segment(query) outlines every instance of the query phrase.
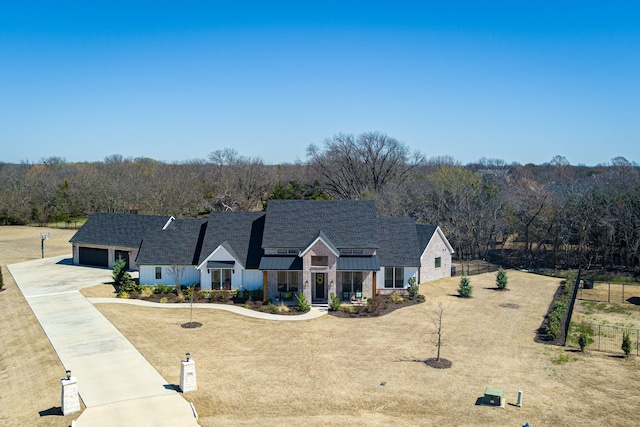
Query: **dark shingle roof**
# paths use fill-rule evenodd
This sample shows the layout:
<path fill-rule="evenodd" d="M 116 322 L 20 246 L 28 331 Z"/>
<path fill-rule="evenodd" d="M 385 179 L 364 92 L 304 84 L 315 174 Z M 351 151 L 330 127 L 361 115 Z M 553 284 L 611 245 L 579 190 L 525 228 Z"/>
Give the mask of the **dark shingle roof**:
<path fill-rule="evenodd" d="M 415 226 L 417 234 L 418 242 L 418 248 L 421 254 L 425 249 L 431 239 L 437 228 L 436 226 L 432 225 L 420 224 L 416 224 Z"/>
<path fill-rule="evenodd" d="M 378 242 L 374 201 L 355 201 L 349 200 L 335 201 L 271 200 L 268 203 L 262 248 L 295 248 L 302 249 L 315 240 L 322 231 L 337 248 L 377 248 Z"/>
<path fill-rule="evenodd" d="M 382 217 L 378 218 L 379 234 L 379 245 L 378 254 L 381 266 L 420 266 L 420 260 L 419 258 L 421 254 L 418 250 L 418 239 L 414 219 L 407 217 Z"/>
<path fill-rule="evenodd" d="M 207 219 L 184 219 L 174 221 L 164 230 L 151 230 L 147 232 L 140 246 L 140 249 L 136 261 L 137 265 L 147 265 L 151 264 L 160 265 L 170 265 L 174 264 L 185 265 L 196 265 L 199 257 L 202 244 L 202 240 L 206 230 L 207 224 Z"/>
<path fill-rule="evenodd" d="M 98 213 L 93 213 L 85 223 L 69 241 L 73 243 L 86 244 L 94 244 L 112 246 L 119 246 L 131 248 L 138 248 L 143 238 L 146 234 L 148 230 L 160 230 L 166 224 L 170 217 L 166 216 L 139 215 L 133 214 Z"/>
<path fill-rule="evenodd" d="M 263 252 L 261 248 L 265 217 L 265 212 L 211 212 L 209 219 L 198 264 L 202 263 L 206 257 L 221 245 L 231 252 L 246 269 L 258 269 Z"/>

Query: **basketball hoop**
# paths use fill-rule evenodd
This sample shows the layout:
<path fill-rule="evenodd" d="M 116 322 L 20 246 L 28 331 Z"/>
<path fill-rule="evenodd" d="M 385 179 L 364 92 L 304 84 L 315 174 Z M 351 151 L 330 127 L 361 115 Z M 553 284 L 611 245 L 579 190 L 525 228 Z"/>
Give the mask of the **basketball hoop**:
<path fill-rule="evenodd" d="M 41 234 L 40 232 L 41 238 L 41 250 L 42 258 L 44 258 L 44 242 L 45 240 L 49 240 L 50 234 L 51 233 L 46 232 L 42 232 Z"/>

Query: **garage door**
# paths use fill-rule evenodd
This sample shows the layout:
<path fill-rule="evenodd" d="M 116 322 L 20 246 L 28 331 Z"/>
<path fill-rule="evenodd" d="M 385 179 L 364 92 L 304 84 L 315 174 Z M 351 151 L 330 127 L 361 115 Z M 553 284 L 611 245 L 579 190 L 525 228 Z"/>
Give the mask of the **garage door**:
<path fill-rule="evenodd" d="M 91 248 L 85 247 L 79 247 L 79 264 L 84 265 L 90 265 L 95 266 L 108 267 L 108 249 Z"/>

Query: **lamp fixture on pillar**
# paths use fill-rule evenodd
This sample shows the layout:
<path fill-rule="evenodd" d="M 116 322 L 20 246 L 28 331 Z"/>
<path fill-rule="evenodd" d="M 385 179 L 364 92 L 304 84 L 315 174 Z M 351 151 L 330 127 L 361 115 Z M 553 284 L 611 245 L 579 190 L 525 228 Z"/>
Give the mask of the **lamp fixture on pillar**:
<path fill-rule="evenodd" d="M 190 356 L 191 356 L 190 352 L 187 352 L 186 355 L 186 361 L 189 362 L 190 360 Z"/>
<path fill-rule="evenodd" d="M 66 378 L 68 381 L 71 377 L 71 370 L 68 370 L 67 368 L 66 373 Z"/>

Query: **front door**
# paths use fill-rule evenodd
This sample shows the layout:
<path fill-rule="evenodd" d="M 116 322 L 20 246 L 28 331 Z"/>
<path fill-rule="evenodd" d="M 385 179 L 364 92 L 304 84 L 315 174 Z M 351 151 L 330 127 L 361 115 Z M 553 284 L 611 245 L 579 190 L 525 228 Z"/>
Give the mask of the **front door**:
<path fill-rule="evenodd" d="M 315 273 L 315 279 L 314 300 L 325 300 L 326 298 L 325 293 L 326 273 Z"/>

